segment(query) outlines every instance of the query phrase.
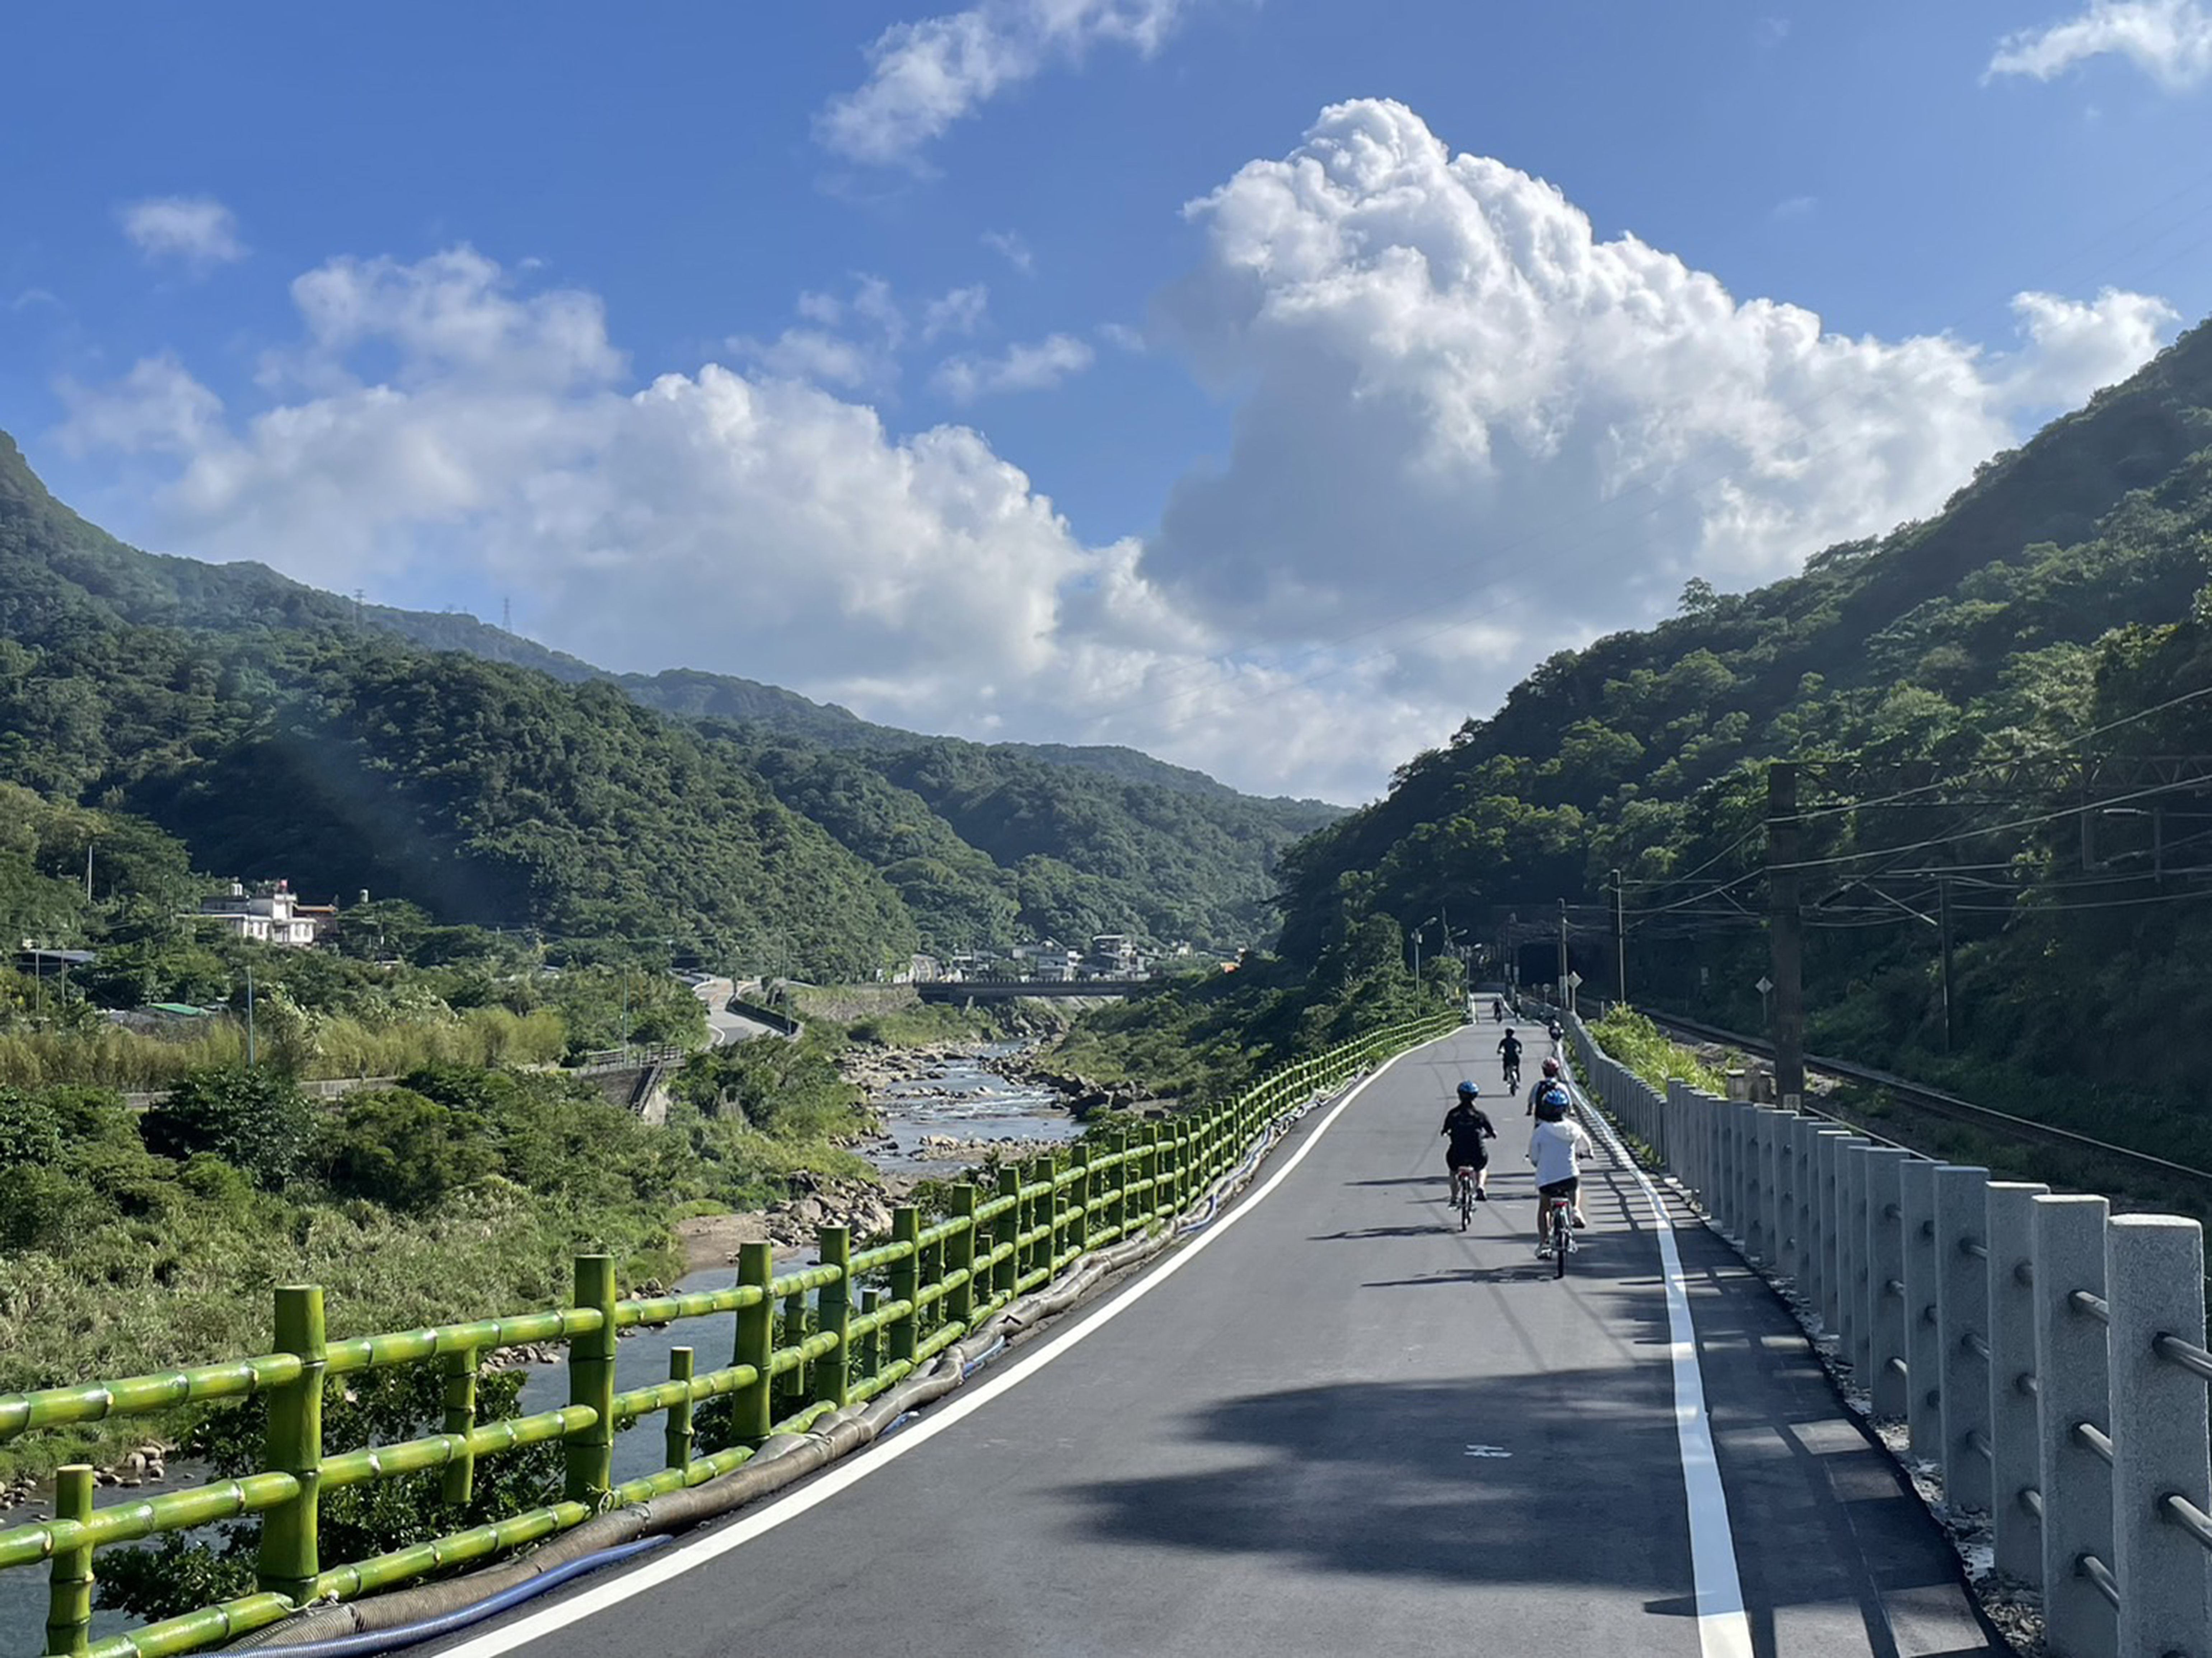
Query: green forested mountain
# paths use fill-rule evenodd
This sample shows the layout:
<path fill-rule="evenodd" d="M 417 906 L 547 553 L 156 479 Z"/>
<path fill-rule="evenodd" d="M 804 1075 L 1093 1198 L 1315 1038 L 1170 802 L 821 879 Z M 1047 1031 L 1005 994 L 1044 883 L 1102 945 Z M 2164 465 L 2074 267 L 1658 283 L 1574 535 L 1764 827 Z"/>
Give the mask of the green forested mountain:
<path fill-rule="evenodd" d="M 1025 932 L 1072 938 L 1112 930 L 1233 947 L 1270 931 L 1273 854 L 1334 809 L 1241 796 L 1200 775 L 1120 749 L 1031 750 L 918 738 L 753 682 L 685 671 L 621 679 L 466 617 L 363 607 L 251 564 L 216 566 L 137 552 L 55 502 L 0 434 L 0 779 L 52 799 L 139 815 L 185 841 L 198 866 L 225 874 L 288 874 L 318 895 L 360 890 L 416 899 L 450 920 L 529 923 L 569 933 L 672 939 L 717 959 L 799 962 L 815 973 L 866 972 L 919 944 L 942 950 L 1009 944 Z"/>
<path fill-rule="evenodd" d="M 1735 597 L 1692 582 L 1676 618 L 1547 660 L 1497 710 L 1402 768 L 1389 797 L 1309 838 L 1286 858 L 1285 957 L 1310 963 L 1368 917 L 1416 924 L 1442 907 L 1492 936 L 1504 912 L 1547 918 L 1563 896 L 1577 906 L 1577 964 L 1598 990 L 1613 980 L 1607 872 L 1625 872 L 1632 993 L 1753 1026 L 1758 1021 L 1765 760 L 1781 756 L 1858 762 L 1804 791 L 1809 1037 L 1822 1047 L 2017 1097 L 2039 1091 L 2049 1110 L 2102 1111 L 2095 1090 L 2048 1081 L 2100 1078 L 2138 1094 L 2193 1095 L 2212 997 L 2211 878 L 2212 798 L 2181 774 L 2132 763 L 2148 756 L 2212 754 L 2212 324 L 2195 329 L 2134 378 L 1982 468 L 1936 518 L 1816 555 L 1801 575 Z M 1936 913 L 1948 898 L 1957 937 L 1952 1057 L 1945 1056 Z M 1532 955 L 1527 977 L 1552 976 Z"/>
<path fill-rule="evenodd" d="M 254 562 L 213 565 L 190 559 L 145 554 L 120 543 L 52 499 L 27 466 L 12 438 L 0 430 L 0 554 L 35 542 L 48 569 L 101 613 L 118 620 L 215 629 L 351 623 L 386 631 L 433 650 L 458 652 L 543 671 L 562 680 L 611 680 L 644 705 L 681 717 L 744 722 L 830 747 L 884 749 L 936 741 L 912 732 L 866 721 L 839 705 L 818 703 L 788 689 L 734 676 L 689 669 L 618 676 L 463 613 L 416 611 L 366 603 L 309 587 Z M 1301 833 L 1339 814 L 1325 803 L 1247 797 L 1206 775 L 1121 745 L 992 744 L 1030 760 L 1174 790 L 1240 801 Z"/>

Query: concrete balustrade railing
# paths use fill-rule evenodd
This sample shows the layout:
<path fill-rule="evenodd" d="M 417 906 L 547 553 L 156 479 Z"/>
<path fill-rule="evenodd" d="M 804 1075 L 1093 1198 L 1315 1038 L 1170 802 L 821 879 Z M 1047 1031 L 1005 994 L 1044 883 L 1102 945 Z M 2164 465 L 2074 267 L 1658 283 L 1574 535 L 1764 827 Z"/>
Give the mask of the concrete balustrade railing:
<path fill-rule="evenodd" d="M 1569 1037 L 1588 1090 L 1722 1236 L 1798 1302 L 1879 1415 L 1906 1423 L 1911 1453 L 1940 1475 L 1948 1506 L 1988 1515 L 1997 1568 L 2041 1588 L 2052 1658 L 2212 1657 L 2212 1352 L 2206 1350 L 2203 1237 L 2196 1221 L 2164 1215 L 2111 1215 L 2104 1198 L 2052 1194 L 2042 1185 L 1990 1180 L 1985 1169 L 1936 1162 L 1814 1113 L 1733 1102 L 1673 1079 L 1658 1090 L 1602 1051 L 1580 1019 L 1568 1018 Z"/>
<path fill-rule="evenodd" d="M 767 1243 L 743 1245 L 737 1284 L 726 1289 L 643 1299 L 619 1299 L 610 1256 L 578 1256 L 570 1307 L 397 1333 L 329 1340 L 320 1288 L 289 1285 L 275 1291 L 275 1351 L 252 1357 L 0 1397 L 0 1444 L 36 1431 L 167 1411 L 181 1405 L 264 1399 L 267 1467 L 235 1481 L 94 1508 L 94 1470 L 80 1464 L 60 1471 L 52 1520 L 0 1531 L 0 1570 L 46 1564 L 50 1576 L 46 1653 L 138 1658 L 194 1650 L 265 1627 L 312 1600 L 367 1594 L 567 1530 L 606 1509 L 696 1487 L 739 1467 L 772 1436 L 804 1433 L 824 1415 L 883 1395 L 1017 1298 L 1042 1288 L 1093 1253 L 1169 1226 L 1255 1156 L 1285 1115 L 1392 1054 L 1458 1026 L 1455 1015 L 1389 1027 L 1273 1072 L 1237 1098 L 1000 1172 L 994 1193 L 954 1187 L 948 1218 L 927 1227 L 912 1206 L 896 1210 L 890 1242 L 857 1253 L 845 1226 L 819 1229 L 819 1264 L 776 1276 Z M 318 1549 L 318 1499 L 325 1489 L 437 1469 L 444 1503 L 466 1504 L 478 1459 L 550 1442 L 564 1447 L 566 1485 L 561 1502 L 366 1561 L 332 1562 Z M 256 1593 L 94 1643 L 89 1637 L 96 1550 L 245 1515 L 258 1515 Z M 427 1361 L 447 1376 L 444 1431 L 414 1442 L 335 1451 L 322 1442 L 324 1388 L 344 1375 Z M 569 1404 L 559 1410 L 490 1423 L 477 1420 L 474 1383 L 483 1356 L 507 1346 L 555 1341 L 568 1347 Z M 618 1391 L 614 1356 L 623 1328 L 708 1318 L 729 1321 L 730 1365 L 697 1375 L 692 1346 L 674 1349 L 668 1382 Z M 617 1485 L 611 1476 L 615 1431 L 655 1413 L 664 1416 L 665 1468 Z M 731 1444 L 696 1454 L 694 1406 L 728 1400 Z"/>

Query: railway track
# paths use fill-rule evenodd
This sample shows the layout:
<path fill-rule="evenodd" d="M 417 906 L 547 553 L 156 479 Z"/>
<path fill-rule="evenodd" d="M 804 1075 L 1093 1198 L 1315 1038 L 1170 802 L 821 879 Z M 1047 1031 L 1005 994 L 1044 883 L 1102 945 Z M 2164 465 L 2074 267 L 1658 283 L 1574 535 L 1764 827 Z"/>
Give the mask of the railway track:
<path fill-rule="evenodd" d="M 1867 1066 L 1808 1054 L 1805 1061 L 1808 1069 L 1884 1090 L 1896 1100 L 1929 1114 L 1991 1133 L 2108 1159 L 2145 1174 L 2192 1182 L 2212 1197 L 2212 1172 L 2103 1141 L 2065 1129 L 1989 1108 Z M 1721 1042 L 1760 1057 L 1771 1059 L 1771 1045 L 1762 1040 L 1677 1015 L 1640 1009 L 1659 1028 L 1706 1041 Z M 1849 1124 L 1856 1132 L 1882 1139 L 1861 1125 Z"/>

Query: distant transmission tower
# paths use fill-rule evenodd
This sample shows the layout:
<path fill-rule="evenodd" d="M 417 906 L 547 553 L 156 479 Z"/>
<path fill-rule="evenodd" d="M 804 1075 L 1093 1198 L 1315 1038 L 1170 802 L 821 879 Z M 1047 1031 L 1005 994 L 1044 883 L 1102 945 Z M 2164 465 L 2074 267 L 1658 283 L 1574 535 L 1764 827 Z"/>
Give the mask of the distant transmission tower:
<path fill-rule="evenodd" d="M 364 619 L 364 609 L 365 590 L 359 588 L 354 589 L 351 595 L 355 606 L 355 619 L 357 626 L 362 625 Z"/>
<path fill-rule="evenodd" d="M 502 596 L 502 616 L 501 629 L 512 635 L 511 597 Z"/>

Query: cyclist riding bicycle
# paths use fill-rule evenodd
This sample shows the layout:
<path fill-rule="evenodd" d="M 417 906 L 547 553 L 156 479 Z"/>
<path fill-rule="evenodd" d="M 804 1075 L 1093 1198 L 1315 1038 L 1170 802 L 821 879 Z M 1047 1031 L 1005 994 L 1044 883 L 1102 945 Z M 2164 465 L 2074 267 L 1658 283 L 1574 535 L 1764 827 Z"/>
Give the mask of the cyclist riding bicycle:
<path fill-rule="evenodd" d="M 1562 1038 L 1563 1031 L 1560 1021 L 1555 1017 L 1547 1021 L 1547 1034 L 1556 1050 Z"/>
<path fill-rule="evenodd" d="M 1510 1089 L 1517 1090 L 1518 1086 L 1522 1045 L 1514 1030 L 1509 1026 L 1497 1046 L 1497 1051 L 1502 1056 L 1506 1085 Z"/>
<path fill-rule="evenodd" d="M 1556 1057 L 1548 1056 L 1541 1062 L 1540 1077 L 1528 1090 L 1526 1116 L 1540 1115 L 1539 1108 L 1542 1098 L 1548 1090 L 1564 1087 L 1565 1080 L 1560 1062 Z M 1563 1102 L 1571 1102 L 1571 1096 L 1563 1096 Z"/>
<path fill-rule="evenodd" d="M 1457 1101 L 1444 1120 L 1441 1133 L 1448 1137 L 1447 1162 L 1450 1175 L 1452 1199 L 1456 1201 L 1459 1181 L 1471 1177 L 1476 1200 L 1486 1200 L 1487 1151 L 1483 1141 L 1498 1137 L 1489 1116 L 1474 1103 L 1479 1091 L 1471 1081 L 1462 1081 L 1457 1087 Z"/>
<path fill-rule="evenodd" d="M 1504 1005 L 1501 998 L 1493 997 L 1492 1004 L 1492 1015 L 1493 1021 L 1502 1024 L 1504 1014 Z"/>
<path fill-rule="evenodd" d="M 1548 1246 L 1543 1232 L 1546 1209 L 1542 1199 L 1564 1196 L 1571 1201 L 1575 1229 L 1585 1228 L 1579 1179 L 1579 1161 L 1594 1149 L 1587 1132 L 1570 1114 L 1571 1097 L 1563 1084 L 1550 1084 L 1534 1108 L 1537 1119 L 1526 1157 L 1535 1166 L 1539 1199 L 1537 1225 L 1540 1252 Z"/>

